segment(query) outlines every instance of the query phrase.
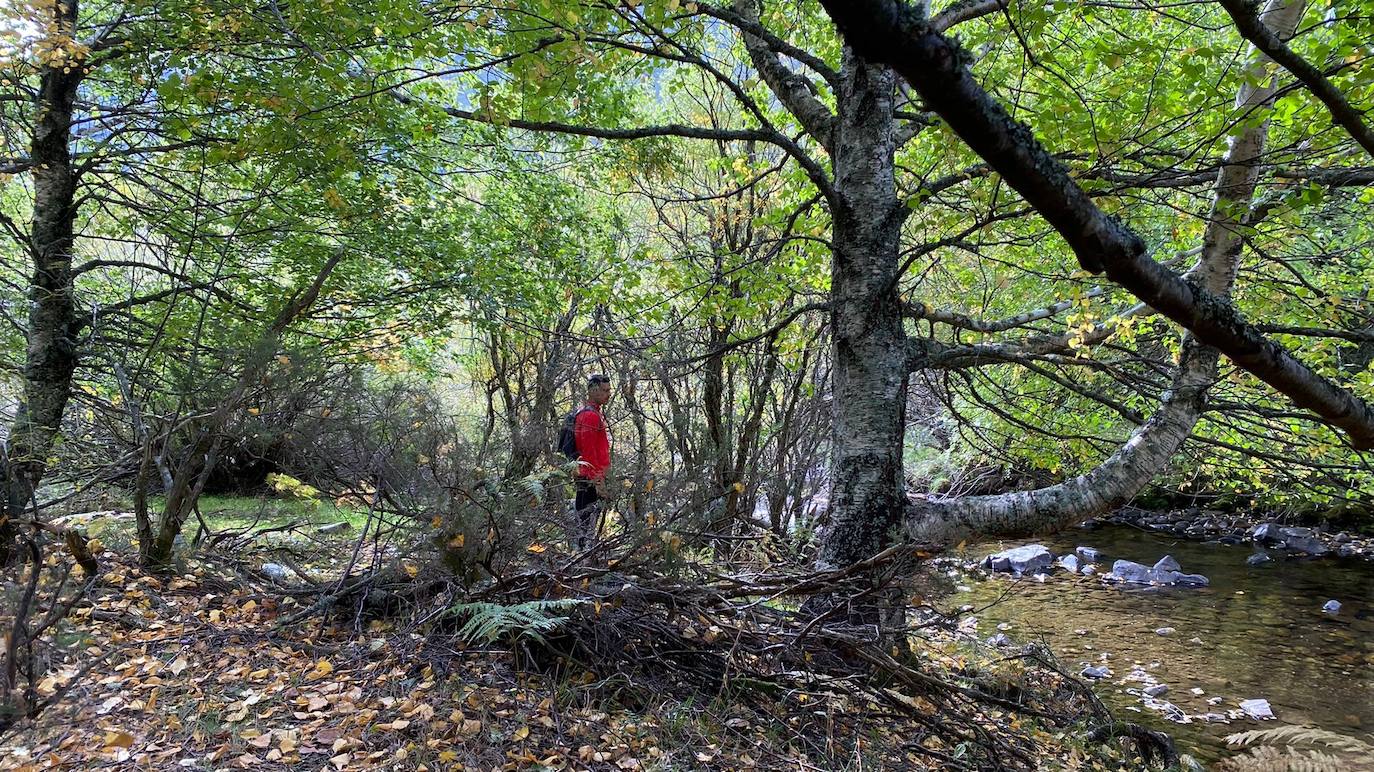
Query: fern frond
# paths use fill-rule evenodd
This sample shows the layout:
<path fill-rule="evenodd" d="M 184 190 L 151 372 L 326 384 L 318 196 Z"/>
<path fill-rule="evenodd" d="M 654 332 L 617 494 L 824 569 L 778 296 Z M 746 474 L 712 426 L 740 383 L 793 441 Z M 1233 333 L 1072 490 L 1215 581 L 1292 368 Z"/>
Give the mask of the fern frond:
<path fill-rule="evenodd" d="M 535 503 L 540 503 L 544 500 L 546 488 L 545 476 L 541 473 L 536 473 L 520 479 L 515 483 L 521 492 L 527 496 Z"/>
<path fill-rule="evenodd" d="M 1344 752 L 1364 754 L 1374 756 L 1374 743 L 1364 741 L 1356 737 L 1316 727 L 1301 725 L 1286 725 L 1276 727 L 1231 734 L 1225 738 L 1226 742 L 1234 747 L 1240 747 L 1257 744 L 1274 745 L 1322 745 Z"/>
<path fill-rule="evenodd" d="M 466 617 L 466 621 L 458 631 L 458 636 L 470 644 L 489 644 L 503 638 L 517 639 L 525 637 L 540 643 L 545 642 L 544 635 L 558 628 L 568 621 L 569 617 L 558 613 L 569 611 L 586 602 L 576 599 L 531 601 L 507 606 L 493 603 L 471 603 L 457 604 L 449 609 L 448 616 Z"/>
<path fill-rule="evenodd" d="M 1336 772 L 1350 768 L 1348 760 L 1335 756 L 1311 750 L 1304 751 L 1293 747 L 1280 747 L 1269 744 L 1250 749 L 1247 753 L 1224 761 L 1217 765 L 1218 772 Z"/>

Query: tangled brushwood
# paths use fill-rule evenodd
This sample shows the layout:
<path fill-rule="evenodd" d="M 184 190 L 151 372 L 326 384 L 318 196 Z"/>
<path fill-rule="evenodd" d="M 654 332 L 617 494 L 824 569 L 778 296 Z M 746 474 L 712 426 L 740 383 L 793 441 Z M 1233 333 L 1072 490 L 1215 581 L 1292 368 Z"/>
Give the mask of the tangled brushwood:
<path fill-rule="evenodd" d="M 506 650 L 517 671 L 544 674 L 589 690 L 603 703 L 638 712 L 670 699 L 688 703 L 720 700 L 749 711 L 751 719 L 732 718 L 740 726 L 770 726 L 770 744 L 808 762 L 822 768 L 1034 769 L 1045 765 L 1046 748 L 1078 744 L 1083 758 L 1131 768 L 1157 763 L 1166 767 L 1179 763 L 1169 736 L 1112 718 L 1087 686 L 1065 671 L 1045 647 L 1032 644 L 1010 654 L 989 649 L 957 629 L 957 621 L 922 600 L 911 601 L 929 556 L 911 547 L 894 547 L 865 562 L 834 571 L 776 570 L 726 574 L 703 563 L 681 561 L 665 571 L 657 547 L 625 534 L 578 555 L 544 547 L 518 571 L 466 589 L 441 577 L 363 575 L 329 596 L 331 612 L 357 620 L 371 615 L 406 616 L 424 633 L 416 665 L 451 673 L 474 646 Z M 907 620 L 900 628 L 852 621 L 871 617 Z M 818 615 L 801 609 L 819 597 L 827 611 Z"/>

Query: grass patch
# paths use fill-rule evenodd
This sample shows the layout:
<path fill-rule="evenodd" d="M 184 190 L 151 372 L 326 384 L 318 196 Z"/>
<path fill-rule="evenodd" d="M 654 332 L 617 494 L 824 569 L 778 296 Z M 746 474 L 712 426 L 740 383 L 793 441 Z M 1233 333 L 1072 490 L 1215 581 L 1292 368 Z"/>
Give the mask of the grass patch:
<path fill-rule="evenodd" d="M 281 526 L 296 522 L 323 524 L 346 521 L 356 528 L 360 528 L 367 522 L 368 510 L 364 507 L 341 505 L 334 501 L 260 496 L 207 496 L 200 497 L 199 508 L 212 530 Z M 162 496 L 150 497 L 149 508 L 153 511 L 160 511 L 166 502 Z"/>

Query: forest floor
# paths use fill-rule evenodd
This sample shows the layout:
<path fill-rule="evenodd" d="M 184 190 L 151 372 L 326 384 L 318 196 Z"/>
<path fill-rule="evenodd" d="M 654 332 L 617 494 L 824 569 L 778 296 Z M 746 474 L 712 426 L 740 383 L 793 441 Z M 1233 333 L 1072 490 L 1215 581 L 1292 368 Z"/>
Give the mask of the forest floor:
<path fill-rule="evenodd" d="M 232 559 L 213 553 L 182 561 L 172 573 L 150 574 L 133 564 L 128 520 L 113 520 L 91 528 L 105 542 L 101 572 L 59 633 L 64 651 L 37 685 L 37 695 L 54 704 L 0 740 L 0 769 L 302 769 L 317 770 L 696 769 L 908 769 L 957 767 L 967 749 L 933 740 L 923 753 L 912 745 L 913 733 L 942 720 L 926 697 L 903 695 L 918 722 L 859 700 L 838 685 L 790 691 L 765 708 L 728 692 L 636 688 L 632 674 L 592 666 L 542 673 L 521 664 L 511 645 L 471 646 L 431 621 L 326 616 L 243 569 L 291 552 L 305 571 L 328 570 L 355 541 L 351 533 L 318 535 L 318 523 L 335 521 L 336 512 L 313 513 L 316 523 L 292 536 L 278 529 L 301 520 L 289 505 L 265 516 L 226 501 L 208 521 L 213 529 L 250 522 L 259 540 L 232 543 Z M 1068 726 L 993 707 L 969 713 L 968 738 L 1008 736 L 1008 747 L 1030 749 L 1036 767 L 1074 769 L 1139 768 L 1120 747 L 1083 745 L 1082 726 Z M 1066 694 L 1073 686 L 1056 675 L 943 634 L 922 641 L 917 655 L 926 671 L 960 682 L 969 671 L 1004 679 L 1012 688 Z M 685 618 L 682 635 L 712 636 Z M 1029 765 L 1008 757 L 1007 769 Z"/>

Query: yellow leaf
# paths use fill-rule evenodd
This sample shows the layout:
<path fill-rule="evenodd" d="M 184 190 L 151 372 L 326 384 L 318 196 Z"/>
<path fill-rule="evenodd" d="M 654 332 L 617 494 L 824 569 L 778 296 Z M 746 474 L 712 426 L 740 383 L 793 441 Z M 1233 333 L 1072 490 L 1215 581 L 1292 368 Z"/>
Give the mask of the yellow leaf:
<path fill-rule="evenodd" d="M 131 747 L 134 741 L 134 737 L 130 733 L 122 731 L 111 731 L 104 734 L 104 743 L 106 747 L 127 748 Z"/>
<path fill-rule="evenodd" d="M 328 675 L 333 672 L 334 668 L 331 662 L 322 658 L 316 662 L 312 669 L 306 676 L 310 678 L 321 678 Z"/>
<path fill-rule="evenodd" d="M 464 547 L 465 541 L 465 534 L 459 533 L 448 541 L 448 547 L 451 549 L 460 549 Z"/>
<path fill-rule="evenodd" d="M 459 755 L 455 752 L 450 750 L 442 751 L 438 754 L 438 761 L 445 763 L 451 763 L 457 761 Z"/>
<path fill-rule="evenodd" d="M 256 416 L 260 414 L 261 410 L 256 407 L 251 407 L 246 411 L 251 415 Z"/>
<path fill-rule="evenodd" d="M 527 547 L 527 551 L 537 554 L 544 553 L 548 548 L 544 545 L 536 543 L 537 544 L 532 544 Z"/>
<path fill-rule="evenodd" d="M 518 741 L 526 739 L 529 735 L 530 731 L 528 727 L 522 726 L 513 733 L 512 738 Z"/>
<path fill-rule="evenodd" d="M 184 656 L 176 659 L 169 668 L 173 675 L 179 675 L 188 667 L 188 663 Z"/>

